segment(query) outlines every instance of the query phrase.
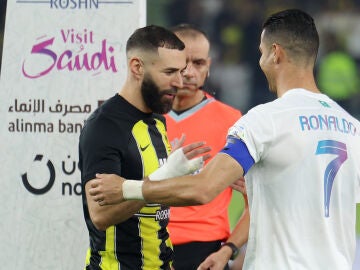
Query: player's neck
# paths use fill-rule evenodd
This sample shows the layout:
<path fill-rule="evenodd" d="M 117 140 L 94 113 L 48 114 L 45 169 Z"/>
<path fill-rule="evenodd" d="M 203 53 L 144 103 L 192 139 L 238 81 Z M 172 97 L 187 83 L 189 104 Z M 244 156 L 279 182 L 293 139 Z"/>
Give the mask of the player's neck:
<path fill-rule="evenodd" d="M 138 109 L 143 112 L 147 113 L 151 113 L 151 111 L 146 105 L 141 94 L 140 85 L 141 84 L 137 82 L 127 81 L 126 82 L 119 92 L 118 94 L 121 96 L 131 104 Z"/>
<path fill-rule="evenodd" d="M 314 76 L 313 77 L 313 72 L 308 70 L 299 70 L 292 72 L 280 77 L 283 79 L 278 80 L 277 85 L 277 96 L 280 97 L 286 92 L 289 90 L 297 88 L 301 88 L 315 93 L 320 93 L 319 89 L 317 87 Z"/>

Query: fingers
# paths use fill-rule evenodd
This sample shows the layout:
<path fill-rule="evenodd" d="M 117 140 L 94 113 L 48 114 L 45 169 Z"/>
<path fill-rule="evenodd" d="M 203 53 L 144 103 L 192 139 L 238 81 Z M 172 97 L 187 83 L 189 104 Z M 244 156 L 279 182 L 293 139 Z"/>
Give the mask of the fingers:
<path fill-rule="evenodd" d="M 187 159 L 191 159 L 199 155 L 204 154 L 204 158 L 202 159 L 206 160 L 210 158 L 211 157 L 210 154 L 205 154 L 211 151 L 211 147 L 207 146 L 203 146 L 205 145 L 205 142 L 195 142 L 183 147 L 183 151 Z"/>
<path fill-rule="evenodd" d="M 229 186 L 233 189 L 240 192 L 245 195 L 246 195 L 247 191 L 246 193 L 246 187 L 245 180 L 243 177 L 237 180 L 232 184 Z"/>
<path fill-rule="evenodd" d="M 211 155 L 209 154 L 205 154 L 203 157 L 202 155 L 203 161 L 205 161 L 211 158 Z"/>
<path fill-rule="evenodd" d="M 186 138 L 186 136 L 183 132 L 181 136 L 181 137 L 178 142 L 178 146 L 180 147 L 183 146 L 184 142 Z"/>
<path fill-rule="evenodd" d="M 92 200 L 96 202 L 101 206 L 115 204 L 119 203 L 123 201 L 122 194 L 122 184 L 125 180 L 123 178 L 115 174 L 96 174 L 96 178 L 91 180 L 87 184 L 88 188 L 87 192 L 88 196 L 90 196 Z"/>
<path fill-rule="evenodd" d="M 242 193 L 242 194 L 246 194 L 246 189 L 243 187 L 241 187 L 237 185 L 232 184 L 232 185 L 229 186 L 232 188 L 232 189 Z"/>
<path fill-rule="evenodd" d="M 243 187 L 245 188 L 246 187 L 245 180 L 244 178 L 241 178 L 237 180 L 233 183 L 233 185 Z"/>
<path fill-rule="evenodd" d="M 211 269 L 209 268 L 213 265 L 211 263 L 206 260 L 200 264 L 197 269 L 198 270 L 206 270 Z"/>
<path fill-rule="evenodd" d="M 205 147 L 195 149 L 185 154 L 185 155 L 187 159 L 191 159 L 195 157 L 208 152 L 212 150 L 211 149 L 209 146 L 205 146 Z M 210 158 L 211 155 L 209 154 L 205 154 L 204 157 L 205 158 L 207 159 Z"/>
<path fill-rule="evenodd" d="M 102 193 L 101 192 L 101 177 L 104 177 L 104 175 L 100 174 L 96 174 L 96 177 L 99 179 L 94 179 L 89 181 L 90 186 L 89 191 L 88 191 L 94 201 L 99 203 L 99 205 L 104 205 L 104 197 Z"/>
<path fill-rule="evenodd" d="M 205 145 L 205 142 L 195 142 L 190 144 L 189 144 L 183 147 L 183 151 L 185 155 L 186 154 L 191 151 L 195 149 L 204 145 Z"/>
<path fill-rule="evenodd" d="M 88 183 L 90 184 L 89 194 L 94 201 L 99 203 L 103 201 L 104 199 L 104 198 L 100 191 L 100 182 L 97 180 L 92 180 Z"/>
<path fill-rule="evenodd" d="M 173 141 L 172 144 L 172 152 L 173 152 L 178 149 L 182 147 L 186 138 L 186 136 L 183 132 L 180 139 L 175 139 L 174 143 Z"/>
<path fill-rule="evenodd" d="M 93 200 L 93 201 L 97 202 L 100 206 L 104 206 L 109 204 L 111 203 L 108 203 L 104 195 L 99 191 L 95 189 L 91 189 L 90 188 L 89 193 L 91 196 Z"/>
<path fill-rule="evenodd" d="M 100 200 L 102 201 L 98 201 L 98 203 L 101 207 L 102 206 L 108 205 L 105 200 Z"/>
<path fill-rule="evenodd" d="M 90 186 L 89 193 L 92 196 L 94 196 L 98 194 L 98 189 L 96 188 L 98 188 L 100 184 L 98 180 L 93 180 L 89 181 Z"/>
<path fill-rule="evenodd" d="M 234 183 L 230 185 L 235 188 L 240 188 L 245 189 L 246 188 L 245 184 L 240 184 Z"/>

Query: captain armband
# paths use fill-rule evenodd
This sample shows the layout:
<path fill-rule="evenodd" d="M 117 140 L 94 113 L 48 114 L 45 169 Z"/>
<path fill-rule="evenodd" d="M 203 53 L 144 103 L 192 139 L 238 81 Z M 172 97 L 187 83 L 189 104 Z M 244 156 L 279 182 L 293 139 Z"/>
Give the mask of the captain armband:
<path fill-rule="evenodd" d="M 227 154 L 236 160 L 242 167 L 244 171 L 244 175 L 245 175 L 255 162 L 250 153 L 246 145 L 243 140 L 240 139 L 233 136 L 229 136 L 228 135 L 227 140 L 225 147 L 219 152 L 221 153 L 225 153 Z"/>

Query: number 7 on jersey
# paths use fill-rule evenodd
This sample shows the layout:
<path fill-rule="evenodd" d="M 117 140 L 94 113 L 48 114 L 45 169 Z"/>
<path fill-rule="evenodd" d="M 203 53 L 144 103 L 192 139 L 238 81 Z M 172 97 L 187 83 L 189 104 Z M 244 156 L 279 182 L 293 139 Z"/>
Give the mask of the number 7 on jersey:
<path fill-rule="evenodd" d="M 338 171 L 347 158 L 347 151 L 346 144 L 338 141 L 332 140 L 321 140 L 317 146 L 316 155 L 325 154 L 333 154 L 338 156 L 330 162 L 326 168 L 324 175 L 324 199 L 325 217 L 329 217 L 329 212 L 330 198 L 334 179 Z"/>

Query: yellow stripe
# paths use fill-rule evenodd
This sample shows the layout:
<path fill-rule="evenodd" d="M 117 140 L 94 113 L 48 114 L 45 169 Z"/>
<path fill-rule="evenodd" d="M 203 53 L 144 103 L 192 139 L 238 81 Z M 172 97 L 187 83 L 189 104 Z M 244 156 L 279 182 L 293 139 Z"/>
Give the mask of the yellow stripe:
<path fill-rule="evenodd" d="M 86 270 L 86 266 L 90 265 L 91 250 L 89 247 L 87 250 L 85 262 L 85 266 L 84 270 Z"/>
<path fill-rule="evenodd" d="M 143 266 L 142 270 L 147 270 L 160 269 L 160 267 L 163 263 L 160 259 L 160 247 L 162 240 L 157 238 L 157 233 L 154 233 L 161 229 L 160 223 L 153 218 L 139 217 L 139 226 L 140 236 L 142 240 Z M 147 176 L 159 167 L 158 157 L 155 150 L 148 132 L 148 126 L 142 121 L 136 124 L 133 129 L 133 135 L 139 146 L 144 170 L 144 176 Z M 170 144 L 167 138 L 164 124 L 160 121 L 156 119 L 156 127 L 159 131 L 162 137 L 162 140 L 167 151 L 168 154 L 170 150 Z M 161 206 L 145 207 L 141 209 L 140 213 L 147 213 L 156 214 L 156 210 L 161 210 Z M 141 151 L 141 149 L 148 145 L 150 146 L 145 151 Z"/>
<path fill-rule="evenodd" d="M 138 145 L 141 154 L 143 166 L 144 171 L 143 172 L 144 177 L 148 176 L 151 173 L 157 169 L 159 165 L 157 155 L 154 147 L 152 144 L 150 136 L 148 132 L 148 126 L 142 121 L 140 121 L 134 125 L 132 133 Z M 146 150 L 142 151 L 141 152 L 141 148 L 144 148 L 147 147 Z"/>
<path fill-rule="evenodd" d="M 140 222 L 140 231 L 142 240 L 143 262 L 143 270 L 159 269 L 163 262 L 159 258 L 160 252 L 160 248 L 161 240 L 156 237 L 158 235 L 153 233 L 156 232 L 161 228 L 157 222 L 149 222 L 149 218 L 139 218 Z"/>
<path fill-rule="evenodd" d="M 168 155 L 171 151 L 171 145 L 168 139 L 166 130 L 165 126 L 160 120 L 156 119 L 156 125 L 157 127 L 160 131 L 162 135 L 163 141 L 166 147 Z M 173 248 L 173 246 L 170 237 L 165 241 L 166 245 L 167 246 Z M 171 261 L 170 266 L 172 266 L 172 262 Z M 167 229 L 166 229 L 167 231 L 169 230 Z"/>
<path fill-rule="evenodd" d="M 155 118 L 156 124 L 156 126 L 158 130 L 159 130 L 162 135 L 162 139 L 165 146 L 168 154 L 171 152 L 171 145 L 168 139 L 166 131 L 165 126 L 160 120 L 156 119 Z"/>
<path fill-rule="evenodd" d="M 101 267 L 102 270 L 107 270 L 118 269 L 119 263 L 115 255 L 115 226 L 110 226 L 106 231 L 106 238 L 105 251 L 101 251 L 99 252 L 102 258 Z"/>
<path fill-rule="evenodd" d="M 159 205 L 156 205 L 152 204 L 152 206 L 147 205 L 147 207 L 146 208 L 142 208 L 140 213 L 142 214 L 155 215 L 157 211 L 158 209 L 159 211 Z"/>
<path fill-rule="evenodd" d="M 106 241 L 105 250 L 108 251 L 114 251 L 115 249 L 115 226 L 111 226 L 107 228 L 106 233 Z"/>

